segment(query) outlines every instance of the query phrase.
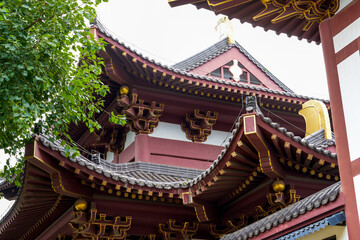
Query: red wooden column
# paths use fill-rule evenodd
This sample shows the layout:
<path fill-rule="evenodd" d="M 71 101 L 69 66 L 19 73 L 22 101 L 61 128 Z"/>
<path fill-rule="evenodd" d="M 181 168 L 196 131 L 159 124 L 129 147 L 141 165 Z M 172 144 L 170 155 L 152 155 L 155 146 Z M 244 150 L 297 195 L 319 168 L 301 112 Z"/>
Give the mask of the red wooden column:
<path fill-rule="evenodd" d="M 360 106 L 359 102 L 360 98 L 360 0 L 340 0 L 340 9 L 336 15 L 320 24 L 320 33 L 324 56 L 330 97 L 334 129 L 336 138 L 338 159 L 342 189 L 345 196 L 345 209 L 349 239 L 359 239 L 360 233 L 359 217 L 360 203 Z"/>

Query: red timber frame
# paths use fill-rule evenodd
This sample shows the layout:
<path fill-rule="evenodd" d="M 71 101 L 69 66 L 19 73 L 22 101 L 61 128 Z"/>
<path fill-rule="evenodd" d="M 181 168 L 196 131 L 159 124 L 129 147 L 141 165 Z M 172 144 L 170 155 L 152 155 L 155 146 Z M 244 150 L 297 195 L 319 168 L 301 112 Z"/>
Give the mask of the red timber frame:
<path fill-rule="evenodd" d="M 336 141 L 338 144 L 337 151 L 339 168 L 343 191 L 345 196 L 346 206 L 345 208 L 349 238 L 352 239 L 358 239 L 360 235 L 359 212 L 356 202 L 360 200 L 356 198 L 355 188 L 360 188 L 360 186 L 354 184 L 354 178 L 360 174 L 360 158 L 355 159 L 351 159 L 350 152 L 349 137 L 347 133 L 350 129 L 346 130 L 350 126 L 346 125 L 345 114 L 354 117 L 354 113 L 344 111 L 344 104 L 350 104 L 344 102 L 344 92 L 341 91 L 341 81 L 359 81 L 359 79 L 345 79 L 339 77 L 338 65 L 346 60 L 353 54 L 360 51 L 360 36 L 355 37 L 355 39 L 342 48 L 335 50 L 334 41 L 334 37 L 349 26 L 351 24 L 360 19 L 360 0 L 355 0 L 350 3 L 333 17 L 325 21 L 320 24 L 320 31 L 326 69 L 332 112 Z M 360 68 L 357 66 L 353 65 L 352 68 Z M 354 111 L 359 111 L 356 107 Z"/>

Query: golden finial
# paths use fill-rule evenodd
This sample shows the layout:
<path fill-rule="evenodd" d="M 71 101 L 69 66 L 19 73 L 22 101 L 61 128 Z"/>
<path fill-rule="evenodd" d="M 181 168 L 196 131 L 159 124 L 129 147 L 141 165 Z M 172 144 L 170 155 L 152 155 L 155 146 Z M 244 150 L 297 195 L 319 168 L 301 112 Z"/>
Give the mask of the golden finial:
<path fill-rule="evenodd" d="M 77 211 L 82 211 L 86 210 L 87 206 L 87 202 L 83 199 L 79 199 L 75 202 L 74 206 Z"/>
<path fill-rule="evenodd" d="M 283 192 L 285 189 L 285 182 L 281 180 L 277 180 L 273 182 L 272 187 L 274 191 L 278 193 L 279 192 Z"/>
<path fill-rule="evenodd" d="M 227 16 L 223 17 L 217 22 L 215 29 L 215 30 L 219 32 L 220 36 L 220 40 L 221 39 L 226 35 L 228 39 L 228 44 L 230 44 L 235 43 L 234 34 L 234 30 L 233 26 L 231 22 L 228 18 Z"/>
<path fill-rule="evenodd" d="M 129 87 L 124 85 L 125 86 L 121 86 L 120 89 L 120 94 L 123 95 L 127 95 L 129 92 Z"/>

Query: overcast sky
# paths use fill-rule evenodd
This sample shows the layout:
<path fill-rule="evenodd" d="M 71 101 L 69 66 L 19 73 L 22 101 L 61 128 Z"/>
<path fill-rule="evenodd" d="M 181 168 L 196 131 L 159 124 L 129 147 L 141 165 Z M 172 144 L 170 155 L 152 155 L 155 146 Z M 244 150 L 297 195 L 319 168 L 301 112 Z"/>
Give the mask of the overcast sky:
<path fill-rule="evenodd" d="M 108 29 L 122 41 L 137 49 L 145 55 L 165 64 L 172 65 L 205 49 L 220 40 L 219 33 L 215 31 L 215 27 L 221 16 L 216 16 L 213 12 L 205 10 L 198 10 L 191 5 L 172 8 L 168 5 L 167 0 L 109 0 L 109 2 L 101 4 L 98 10 L 98 15 L 101 21 Z M 241 45 L 264 66 L 296 93 L 314 97 L 328 99 L 328 93 L 321 45 L 313 43 L 308 43 L 304 40 L 300 41 L 296 37 L 288 38 L 285 34 L 277 35 L 271 31 L 266 32 L 260 28 L 254 28 L 249 24 L 240 24 L 239 20 L 232 20 L 235 31 L 235 39 Z M 0 199 L 0 215 L 8 206 L 8 202 Z"/>

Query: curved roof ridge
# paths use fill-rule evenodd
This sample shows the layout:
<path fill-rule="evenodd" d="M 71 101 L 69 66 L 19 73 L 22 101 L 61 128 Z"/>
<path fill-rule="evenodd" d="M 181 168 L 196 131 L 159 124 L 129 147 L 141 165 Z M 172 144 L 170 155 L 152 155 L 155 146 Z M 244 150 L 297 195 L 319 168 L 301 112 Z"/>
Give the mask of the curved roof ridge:
<path fill-rule="evenodd" d="M 178 74 L 188 77 L 204 80 L 211 82 L 223 84 L 227 85 L 236 86 L 240 88 L 244 88 L 257 90 L 265 92 L 273 93 L 281 95 L 289 96 L 298 98 L 308 100 L 312 99 L 321 101 L 325 103 L 329 103 L 330 101 L 326 99 L 322 99 L 315 97 L 306 96 L 299 94 L 293 93 L 293 92 L 273 90 L 272 89 L 264 88 L 247 84 L 232 82 L 221 79 L 210 77 L 206 77 L 201 75 L 186 72 L 161 63 L 152 59 L 147 56 L 145 56 L 137 50 L 132 48 L 128 45 L 123 42 L 119 41 L 119 39 L 110 34 L 100 22 L 95 22 L 97 23 L 92 23 L 92 26 L 97 28 L 101 33 L 110 38 L 126 49 L 135 54 L 139 57 L 164 69 L 172 72 Z"/>
<path fill-rule="evenodd" d="M 198 67 L 231 49 L 232 47 L 236 47 L 241 52 L 252 62 L 263 72 L 276 84 L 282 89 L 287 92 L 294 93 L 293 91 L 277 78 L 259 62 L 243 47 L 237 42 L 229 44 L 228 39 L 227 37 L 209 47 L 202 51 L 182 61 L 171 66 L 172 68 L 187 72 Z"/>
<path fill-rule="evenodd" d="M 281 81 L 276 77 L 259 62 L 248 52 L 247 52 L 245 48 L 244 48 L 236 41 L 234 45 L 246 56 L 247 56 L 249 60 L 250 60 L 259 68 L 272 80 L 279 86 L 284 90 L 291 93 L 295 93 Z"/>
<path fill-rule="evenodd" d="M 228 44 L 228 40 L 227 37 L 226 37 L 209 47 L 197 53 L 192 56 L 185 59 L 171 66 L 175 69 L 178 69 L 186 72 L 191 70 L 207 62 L 216 57 L 222 53 L 225 52 L 235 45 L 233 44 Z"/>
<path fill-rule="evenodd" d="M 107 166 L 103 165 L 104 161 L 99 164 L 93 162 L 84 156 L 80 155 L 75 158 L 71 156 L 67 157 L 73 162 L 85 167 L 89 169 L 112 179 L 126 183 L 136 184 L 140 186 L 146 185 L 146 186 L 166 189 L 177 188 L 187 188 L 192 186 L 201 181 L 211 173 L 223 158 L 231 144 L 232 141 L 242 125 L 241 122 L 242 116 L 240 116 L 235 123 L 235 127 L 232 131 L 222 151 L 213 162 L 206 170 L 193 170 L 194 172 L 188 174 L 193 174 L 193 177 L 186 176 L 181 179 L 175 179 L 168 181 L 160 181 L 152 179 L 140 179 L 129 174 L 129 172 L 123 171 L 118 171 L 115 169 L 111 169 Z M 263 114 L 259 114 L 260 119 L 264 122 L 293 140 L 293 141 L 298 142 L 308 148 L 333 159 L 337 159 L 337 154 L 319 147 L 317 147 L 313 144 L 308 142 L 303 138 L 299 136 L 295 136 L 292 132 L 288 132 L 286 128 L 282 127 L 277 123 L 273 122 L 269 117 L 265 117 Z M 38 136 L 43 145 L 59 152 L 62 156 L 66 157 L 64 149 L 59 142 L 52 143 L 48 140 L 48 136 L 42 134 Z M 157 172 L 149 169 L 148 172 L 156 174 L 162 174 L 165 176 L 169 176 L 170 170 L 166 172 Z M 173 168 L 177 170 L 182 170 L 186 171 L 186 168 L 173 166 L 161 165 L 169 168 Z M 121 168 L 121 164 L 117 165 Z"/>

